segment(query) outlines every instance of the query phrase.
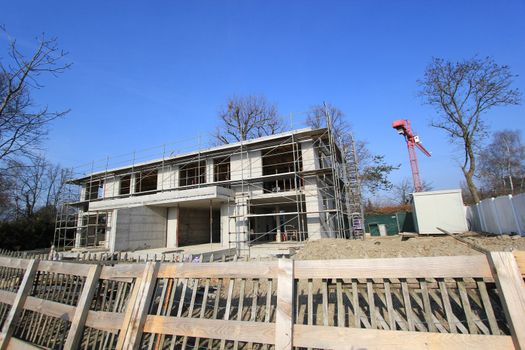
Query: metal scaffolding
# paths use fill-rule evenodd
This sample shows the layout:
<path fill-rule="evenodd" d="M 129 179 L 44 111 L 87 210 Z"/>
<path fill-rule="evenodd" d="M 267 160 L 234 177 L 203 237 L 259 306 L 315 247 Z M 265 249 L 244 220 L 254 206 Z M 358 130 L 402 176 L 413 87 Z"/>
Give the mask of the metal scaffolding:
<path fill-rule="evenodd" d="M 362 209 L 357 162 L 354 146 L 351 159 L 346 159 L 345 154 L 334 138 L 329 115 L 327 114 L 326 129 L 308 129 L 312 133 L 304 137 L 305 129 L 289 132 L 268 140 L 250 140 L 231 147 L 226 146 L 186 153 L 171 151 L 166 145 L 162 146 L 162 157 L 155 161 L 139 162 L 136 151 L 127 165 L 110 170 L 110 160 L 106 159 L 105 169 L 95 171 L 94 162 L 84 177 L 78 177 L 69 184 L 84 185 L 76 199 L 68 198 L 57 215 L 55 234 L 55 246 L 58 251 L 76 247 L 101 247 L 107 239 L 111 220 L 111 211 L 90 211 L 89 204 L 95 201 L 198 188 L 206 186 L 218 186 L 230 189 L 234 195 L 228 197 L 226 204 L 227 215 L 228 245 L 236 249 L 239 255 L 248 254 L 251 246 L 266 242 L 305 241 L 314 236 L 320 237 L 355 238 L 362 235 Z M 305 142 L 311 142 L 313 157 L 305 158 L 302 153 Z M 210 240 L 212 235 L 212 204 L 210 200 Z M 231 160 L 235 158 L 240 167 L 234 168 Z M 255 151 L 261 156 L 252 157 Z M 312 232 L 312 228 L 317 228 L 318 232 Z M 221 230 L 227 229 L 221 224 Z"/>

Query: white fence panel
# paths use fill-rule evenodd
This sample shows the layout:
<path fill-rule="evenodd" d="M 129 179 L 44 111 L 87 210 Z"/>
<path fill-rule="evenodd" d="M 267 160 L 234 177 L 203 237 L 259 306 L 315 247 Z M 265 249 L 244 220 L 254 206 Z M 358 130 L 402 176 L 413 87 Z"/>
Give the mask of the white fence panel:
<path fill-rule="evenodd" d="M 514 196 L 513 196 L 512 204 L 513 203 L 514 212 L 516 216 L 518 225 L 520 230 L 520 234 L 525 237 L 525 193 L 524 193 Z"/>
<path fill-rule="evenodd" d="M 487 232 L 495 233 L 500 234 L 502 233 L 499 227 L 497 218 L 496 213 L 494 209 L 494 198 L 489 198 L 482 200 L 479 204 L 479 208 L 481 209 L 481 213 L 483 222 L 483 230 Z"/>
<path fill-rule="evenodd" d="M 515 196 L 509 195 L 500 196 L 496 198 L 488 198 L 475 205 L 468 207 L 467 212 L 467 217 L 471 224 L 471 230 L 487 232 L 497 234 L 506 234 L 517 233 L 523 236 L 525 235 L 525 194 L 520 194 Z"/>
<path fill-rule="evenodd" d="M 494 198 L 494 207 L 501 232 L 502 233 L 518 233 L 519 230 L 514 212 L 512 205 L 512 194 L 507 196 L 501 196 Z"/>

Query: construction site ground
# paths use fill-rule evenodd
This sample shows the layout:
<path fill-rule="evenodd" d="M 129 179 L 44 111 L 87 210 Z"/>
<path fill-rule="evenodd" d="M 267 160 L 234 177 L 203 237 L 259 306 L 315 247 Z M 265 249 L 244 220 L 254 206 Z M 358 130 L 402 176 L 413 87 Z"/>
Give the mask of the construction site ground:
<path fill-rule="evenodd" d="M 323 239 L 309 242 L 296 252 L 293 258 L 297 260 L 351 259 L 360 258 L 384 258 L 430 256 L 443 256 L 476 255 L 483 253 L 449 235 L 431 236 L 418 236 L 403 240 L 400 235 L 384 237 L 367 237 L 363 240 Z M 525 250 L 525 237 L 504 235 L 498 236 L 488 236 L 472 232 L 468 232 L 457 236 L 463 240 L 482 249 L 490 251 L 502 251 Z"/>

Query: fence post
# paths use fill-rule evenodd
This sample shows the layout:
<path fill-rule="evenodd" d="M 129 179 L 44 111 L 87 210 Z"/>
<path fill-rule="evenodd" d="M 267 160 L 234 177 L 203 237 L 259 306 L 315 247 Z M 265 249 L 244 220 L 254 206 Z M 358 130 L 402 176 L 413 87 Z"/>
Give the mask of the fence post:
<path fill-rule="evenodd" d="M 147 262 L 142 276 L 135 286 L 127 307 L 117 345 L 116 349 L 138 349 L 139 347 L 148 310 L 154 289 L 160 264 L 159 262 Z"/>
<path fill-rule="evenodd" d="M 522 278 L 521 274 L 514 256 L 511 252 L 490 252 L 488 256 L 490 265 L 499 293 L 502 305 L 508 322 L 515 348 L 518 349 L 525 349 L 525 284 Z"/>
<path fill-rule="evenodd" d="M 294 306 L 293 302 L 294 288 L 294 261 L 289 259 L 279 259 L 278 264 L 277 283 L 278 281 L 277 290 L 276 321 L 275 328 L 275 349 L 278 350 L 292 349 L 293 345 L 293 322 Z"/>
<path fill-rule="evenodd" d="M 29 294 L 33 285 L 34 278 L 36 274 L 39 262 L 39 259 L 33 259 L 29 261 L 16 296 L 4 323 L 0 336 L 0 350 L 4 350 L 7 349 L 8 345 L 16 324 L 21 313 L 27 297 Z"/>
<path fill-rule="evenodd" d="M 102 266 L 98 264 L 92 266 L 88 273 L 84 287 L 76 308 L 64 347 L 66 350 L 80 348 L 80 343 L 82 336 L 86 319 L 90 308 L 94 293 L 97 288 Z"/>

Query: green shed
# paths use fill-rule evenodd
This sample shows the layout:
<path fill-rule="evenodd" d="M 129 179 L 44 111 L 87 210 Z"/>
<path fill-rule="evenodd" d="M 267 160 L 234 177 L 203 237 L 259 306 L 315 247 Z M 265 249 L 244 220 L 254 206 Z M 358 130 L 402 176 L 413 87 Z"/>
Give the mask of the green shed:
<path fill-rule="evenodd" d="M 401 232 L 415 232 L 415 227 L 412 212 L 398 212 L 390 214 L 369 214 L 365 215 L 365 231 L 371 234 L 371 236 L 380 236 L 382 230 L 385 235 L 395 235 Z"/>

